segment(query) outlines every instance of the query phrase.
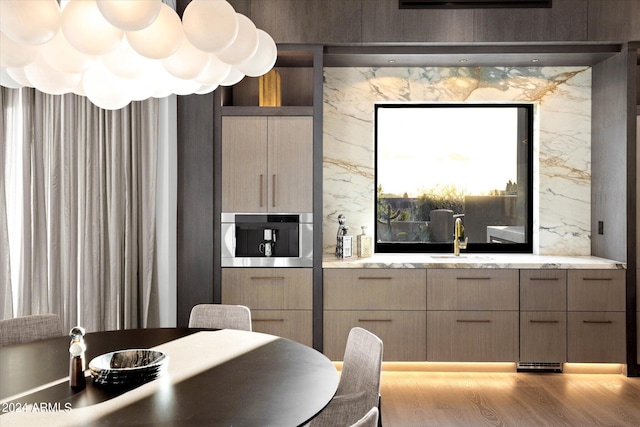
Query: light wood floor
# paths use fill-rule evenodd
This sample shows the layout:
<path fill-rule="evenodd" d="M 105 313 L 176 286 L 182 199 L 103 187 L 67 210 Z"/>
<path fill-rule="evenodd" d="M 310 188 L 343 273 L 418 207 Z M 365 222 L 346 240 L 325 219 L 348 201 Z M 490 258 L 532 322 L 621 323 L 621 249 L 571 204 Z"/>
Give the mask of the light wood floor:
<path fill-rule="evenodd" d="M 383 427 L 472 426 L 585 426 L 640 426 L 640 378 L 631 378 L 618 374 L 493 373 L 417 372 L 383 371 L 381 384 Z"/>

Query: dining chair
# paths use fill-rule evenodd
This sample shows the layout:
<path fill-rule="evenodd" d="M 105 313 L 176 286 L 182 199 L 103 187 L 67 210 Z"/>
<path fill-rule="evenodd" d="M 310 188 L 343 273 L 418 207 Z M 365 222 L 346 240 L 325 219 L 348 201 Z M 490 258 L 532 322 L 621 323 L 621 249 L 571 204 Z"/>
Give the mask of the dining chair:
<path fill-rule="evenodd" d="M 232 329 L 252 331 L 251 318 L 251 313 L 248 307 L 240 305 L 210 304 L 198 304 L 193 307 L 190 314 L 189 323 L 190 328 Z"/>
<path fill-rule="evenodd" d="M 374 334 L 360 327 L 353 327 L 348 335 L 340 378 L 336 394 L 325 408 L 308 424 L 312 427 L 323 426 L 351 426 L 363 418 L 375 406 L 377 411 L 376 421 L 379 425 L 380 382 L 383 353 L 383 342 Z"/>
<path fill-rule="evenodd" d="M 24 343 L 39 340 L 63 336 L 62 324 L 60 317 L 56 314 L 37 314 L 35 315 L 28 315 L 4 320 L 0 320 L 0 346 Z"/>
<path fill-rule="evenodd" d="M 366 415 L 355 423 L 349 427 L 374 427 L 378 426 L 378 418 L 379 412 L 378 407 L 373 406 Z"/>

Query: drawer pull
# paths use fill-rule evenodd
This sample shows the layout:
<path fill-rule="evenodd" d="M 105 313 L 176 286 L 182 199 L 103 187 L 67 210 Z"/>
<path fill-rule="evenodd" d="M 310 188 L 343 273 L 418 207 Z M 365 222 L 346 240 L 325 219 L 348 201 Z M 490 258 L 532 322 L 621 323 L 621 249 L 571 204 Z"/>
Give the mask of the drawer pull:
<path fill-rule="evenodd" d="M 609 281 L 614 280 L 611 278 L 605 278 L 587 277 L 583 277 L 582 280 L 585 281 Z"/>
<path fill-rule="evenodd" d="M 392 319 L 358 319 L 359 322 L 392 322 Z"/>
<path fill-rule="evenodd" d="M 560 322 L 557 320 L 530 320 L 530 323 L 539 323 L 556 324 Z"/>
<path fill-rule="evenodd" d="M 278 276 L 271 276 L 273 277 L 265 276 L 253 276 L 249 278 L 252 280 L 284 280 L 285 278 L 286 277 Z"/>
<path fill-rule="evenodd" d="M 543 278 L 533 277 L 528 280 L 533 281 L 556 281 L 560 280 L 560 279 L 556 277 L 552 278 Z"/>
<path fill-rule="evenodd" d="M 363 277 L 358 277 L 359 280 L 390 280 L 393 278 L 391 277 L 373 277 L 361 276 Z"/>
<path fill-rule="evenodd" d="M 457 277 L 457 280 L 491 280 L 491 278 L 489 277 Z"/>
<path fill-rule="evenodd" d="M 492 321 L 490 320 L 477 320 L 461 319 L 457 319 L 456 322 L 461 323 L 489 323 Z"/>
<path fill-rule="evenodd" d="M 603 321 L 595 320 L 583 320 L 583 323 L 588 324 L 612 324 L 613 322 L 614 321 L 607 320 Z"/>
<path fill-rule="evenodd" d="M 283 322 L 286 320 L 281 318 L 275 319 L 255 319 L 255 318 L 251 320 L 254 322 Z"/>

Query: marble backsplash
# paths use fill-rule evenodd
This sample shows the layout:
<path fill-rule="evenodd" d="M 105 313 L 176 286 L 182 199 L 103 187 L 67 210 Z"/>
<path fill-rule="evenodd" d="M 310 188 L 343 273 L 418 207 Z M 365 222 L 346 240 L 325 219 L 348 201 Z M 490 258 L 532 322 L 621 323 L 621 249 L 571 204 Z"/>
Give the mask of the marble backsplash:
<path fill-rule="evenodd" d="M 324 68 L 323 181 L 323 253 L 334 254 L 338 214 L 343 213 L 354 234 L 358 234 L 361 225 L 366 225 L 372 233 L 374 222 L 375 186 L 374 173 L 374 102 L 535 102 L 536 108 L 534 163 L 534 254 L 582 256 L 591 254 L 590 234 L 591 130 L 591 67 L 462 67 L 412 68 L 390 67 L 386 68 Z"/>

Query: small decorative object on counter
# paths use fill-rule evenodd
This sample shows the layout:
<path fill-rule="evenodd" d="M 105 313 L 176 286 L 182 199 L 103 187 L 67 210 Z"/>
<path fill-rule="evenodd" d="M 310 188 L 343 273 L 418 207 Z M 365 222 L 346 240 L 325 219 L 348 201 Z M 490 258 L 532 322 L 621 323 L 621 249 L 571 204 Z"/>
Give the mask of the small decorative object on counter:
<path fill-rule="evenodd" d="M 353 253 L 353 236 L 349 235 L 348 232 L 349 227 L 345 225 L 346 223 L 346 217 L 342 214 L 338 215 L 339 226 L 337 234 L 336 254 L 336 258 L 342 259 L 352 257 Z"/>
<path fill-rule="evenodd" d="M 357 236 L 357 248 L 358 246 L 357 253 L 358 257 L 368 257 L 372 256 L 372 236 L 367 235 L 367 226 L 361 226 L 361 234 Z"/>
<path fill-rule="evenodd" d="M 69 385 L 75 390 L 81 390 L 86 387 L 85 372 L 85 357 L 86 345 L 84 341 L 85 329 L 79 326 L 75 326 L 70 332 L 71 341 L 69 351 L 71 355 L 69 371 Z"/>

